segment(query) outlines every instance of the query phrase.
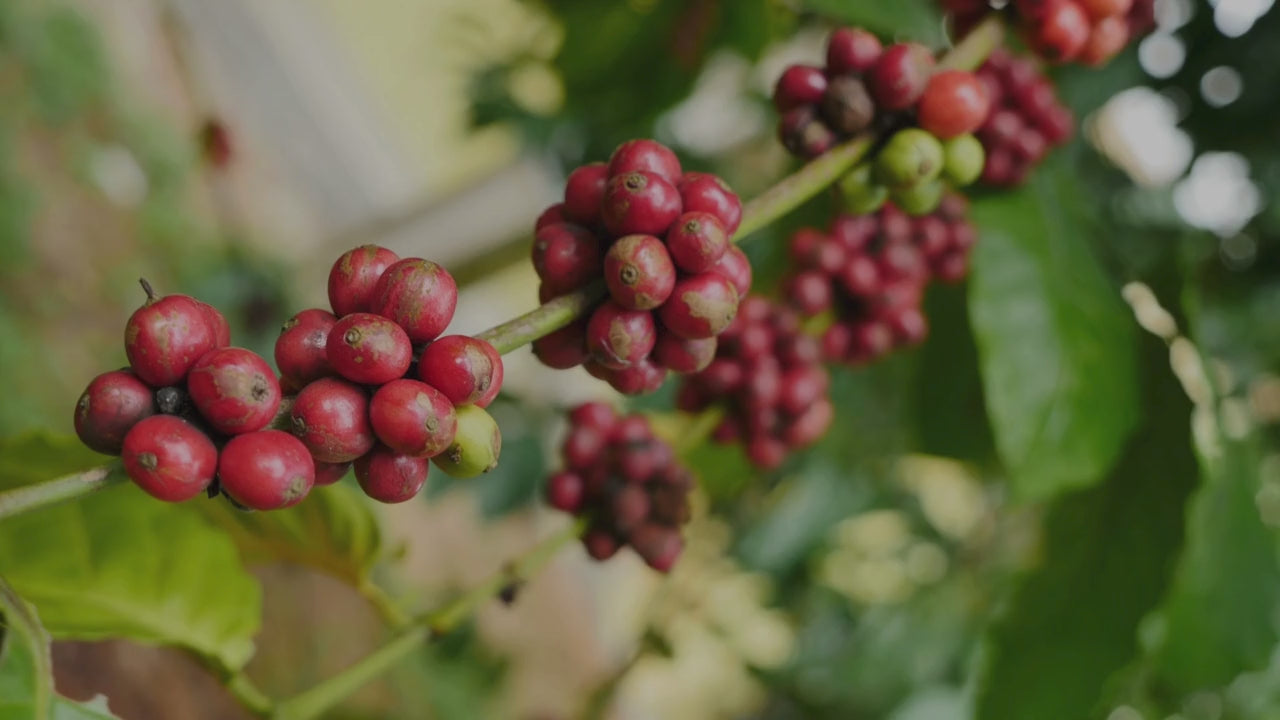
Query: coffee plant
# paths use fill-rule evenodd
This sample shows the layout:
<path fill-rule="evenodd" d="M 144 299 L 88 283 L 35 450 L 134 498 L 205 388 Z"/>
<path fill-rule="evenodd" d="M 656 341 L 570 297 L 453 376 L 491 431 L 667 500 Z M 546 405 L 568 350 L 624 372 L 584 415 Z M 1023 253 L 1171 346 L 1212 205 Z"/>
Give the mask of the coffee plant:
<path fill-rule="evenodd" d="M 282 295 L 258 289 L 252 308 L 280 329 L 266 342 L 241 307 L 200 291 L 207 257 L 182 272 L 125 264 L 129 278 L 144 274 L 135 309 L 112 324 L 120 363 L 102 359 L 79 398 L 59 398 L 64 435 L 33 431 L 0 439 L 0 720 L 134 717 L 112 696 L 80 702 L 60 675 L 63 643 L 113 638 L 178 649 L 195 659 L 232 717 L 889 718 L 896 720 L 1263 719 L 1279 714 L 1280 456 L 1268 448 L 1280 424 L 1277 213 L 1261 199 L 1234 227 L 1220 218 L 1280 175 L 1272 117 L 1280 19 L 1262 9 L 1250 29 L 1228 32 L 1232 0 L 907 0 L 891 3 L 570 0 L 539 9 L 564 32 L 558 51 L 478 70 L 473 95 L 476 124 L 506 123 L 565 164 L 556 202 L 529 221 L 518 251 L 539 284 L 527 311 L 489 328 L 458 328 L 474 273 L 365 242 L 326 259 L 325 307 L 287 306 Z M 0 101 L 17 109 L 0 136 L 0 267 L 2 359 L 43 364 L 40 305 L 13 231 L 31 224 L 10 186 L 7 156 L 38 118 L 88 144 L 98 132 L 142 137 L 111 97 L 91 26 L 70 9 L 22 1 L 0 11 Z M 490 699 L 508 669 L 477 615 L 516 612 L 547 566 L 573 554 L 588 560 L 601 605 L 635 605 L 625 656 L 563 696 L 517 712 Z M 334 673 L 281 687 L 251 664 L 265 622 L 262 582 L 248 566 L 299 565 L 352 587 L 385 625 L 385 640 Z M 443 599 L 421 598 L 396 579 L 383 506 L 425 504 L 469 485 L 494 514 L 523 508 L 550 530 Z M 1116 103 L 1150 80 L 1140 69 L 1177 37 L 1189 51 L 1148 99 L 1183 124 L 1136 133 L 1182 132 L 1202 155 L 1172 191 L 1136 166 Z M 748 143 L 695 143 L 681 121 L 717 58 L 732 55 L 771 75 L 749 100 L 776 132 Z M 190 136 L 196 172 L 223 178 L 251 151 L 224 117 L 205 115 Z M 595 398 L 542 409 L 513 381 L 528 354 L 544 374 L 592 386 Z M 535 113 L 509 94 L 511 76 L 531 62 L 557 74 L 566 98 L 555 114 Z M 1187 210 L 1202 166 L 1255 162 L 1228 192 L 1221 177 L 1198 182 L 1213 207 Z M 360 704 L 361 689 L 399 672 L 404 708 Z M 26 398 L 42 369 L 10 374 L 13 398 Z M 581 633 L 581 597 L 556 603 Z M 1223 68 L 1248 79 L 1222 102 Z M 766 48 L 791 43 L 787 64 L 764 59 Z M 560 647 L 559 624 L 531 638 Z M 175 267 L 188 249 L 173 239 Z"/>

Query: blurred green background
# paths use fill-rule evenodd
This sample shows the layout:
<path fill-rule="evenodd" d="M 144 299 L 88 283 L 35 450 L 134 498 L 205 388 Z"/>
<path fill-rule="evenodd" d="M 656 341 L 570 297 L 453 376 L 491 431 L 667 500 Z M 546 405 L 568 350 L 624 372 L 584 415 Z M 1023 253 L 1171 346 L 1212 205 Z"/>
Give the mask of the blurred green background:
<path fill-rule="evenodd" d="M 670 580 L 655 577 L 631 556 L 596 565 L 571 548 L 508 609 L 496 605 L 344 704 L 335 718 L 768 718 L 1243 720 L 1280 719 L 1280 564 L 1280 205 L 1280 15 L 1269 0 L 1158 0 L 1159 30 L 1101 71 L 1070 68 L 1053 72 L 1082 126 L 1022 190 L 973 197 L 981 237 L 967 285 L 930 291 L 930 341 L 868 369 L 835 371 L 838 420 L 825 442 L 771 474 L 754 472 L 734 448 L 702 447 L 690 456 L 703 485 L 685 556 Z M 369 241 L 440 261 L 468 280 L 454 329 L 472 333 L 532 307 L 537 281 L 522 260 L 529 227 L 576 163 L 604 158 L 620 140 L 648 135 L 676 147 L 688 167 L 715 170 L 747 199 L 794 168 L 772 136 L 771 82 L 788 62 L 818 60 L 825 32 L 841 22 L 944 47 L 946 27 L 929 0 L 379 0 L 357 4 L 340 0 L 5 0 L 0 6 L 0 441 L 0 488 L 28 484 L 95 461 L 65 444 L 74 401 L 93 374 L 125 364 L 120 328 L 142 298 L 136 278 L 213 303 L 231 317 L 235 342 L 268 355 L 280 321 L 323 300 L 327 266 L 348 246 Z M 303 690 L 379 645 L 396 614 L 438 606 L 565 521 L 537 502 L 561 430 L 556 410 L 581 399 L 615 397 L 581 370 L 551 373 L 523 350 L 509 357 L 506 398 L 494 408 L 506 442 L 500 470 L 462 487 L 434 478 L 421 501 L 375 509 L 341 485 L 278 517 L 237 516 L 220 507 L 157 508 L 129 488 L 0 523 L 0 573 L 34 606 L 51 634 L 58 690 L 79 700 L 104 692 L 120 718 L 240 718 L 215 678 L 242 666 L 274 698 Z M 776 284 L 788 232 L 827 221 L 833 204 L 825 194 L 748 243 L 761 292 Z M 211 121 L 230 139 L 227 163 L 212 163 L 201 142 Z M 669 414 L 673 388 L 633 405 Z M 200 566 L 201 577 L 166 575 L 165 565 Z"/>

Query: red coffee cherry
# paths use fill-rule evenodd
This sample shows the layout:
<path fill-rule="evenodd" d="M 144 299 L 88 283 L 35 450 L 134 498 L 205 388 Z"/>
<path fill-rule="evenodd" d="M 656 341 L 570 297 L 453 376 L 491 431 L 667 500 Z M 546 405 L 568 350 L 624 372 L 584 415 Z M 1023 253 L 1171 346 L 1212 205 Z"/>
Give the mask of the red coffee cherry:
<path fill-rule="evenodd" d="M 352 461 L 369 451 L 375 444 L 375 438 L 368 418 L 369 402 L 366 392 L 357 385 L 338 378 L 323 378 L 304 387 L 296 397 L 290 411 L 292 430 L 317 460 L 324 463 L 340 463 Z"/>
<path fill-rule="evenodd" d="M 776 83 L 773 96 L 773 103 L 780 113 L 804 105 L 814 105 L 820 102 L 827 87 L 827 78 L 822 69 L 817 67 L 804 65 L 791 65 L 783 72 Z"/>
<path fill-rule="evenodd" d="M 913 106 L 921 98 L 934 66 L 934 58 L 927 48 L 914 43 L 904 43 L 891 46 L 885 50 L 868 75 L 869 88 L 878 106 L 891 111 L 904 110 Z"/>
<path fill-rule="evenodd" d="M 1128 22 L 1122 17 L 1105 17 L 1094 25 L 1088 40 L 1077 59 L 1084 64 L 1096 67 L 1104 65 L 1122 50 L 1130 39 L 1130 31 Z"/>
<path fill-rule="evenodd" d="M 535 233 L 545 227 L 551 225 L 567 222 L 567 218 L 564 215 L 564 203 L 557 203 L 550 206 L 543 211 L 536 220 L 535 225 Z"/>
<path fill-rule="evenodd" d="M 671 570 L 683 549 L 683 539 L 677 529 L 653 523 L 645 523 L 633 529 L 628 541 L 648 566 L 659 572 L 666 573 Z"/>
<path fill-rule="evenodd" d="M 452 320 L 457 302 L 457 287 L 453 278 L 444 268 L 433 262 L 417 258 L 409 258 L 398 261 L 386 269 L 374 289 L 371 312 L 389 318 L 403 327 L 412 343 L 423 343 L 435 339 L 443 332 Z"/>
<path fill-rule="evenodd" d="M 552 297 L 562 295 L 582 287 L 599 277 L 602 267 L 602 253 L 600 240 L 590 231 L 577 225 L 565 223 L 546 226 L 537 232 L 532 251 L 532 260 L 535 271 Z"/>
<path fill-rule="evenodd" d="M 609 433 L 619 420 L 616 410 L 608 403 L 596 401 L 584 403 L 575 407 L 569 414 L 569 420 L 572 425 L 577 426 L 589 427 L 603 433 Z"/>
<path fill-rule="evenodd" d="M 614 369 L 599 367 L 600 372 L 592 374 L 607 382 L 618 392 L 630 396 L 642 395 L 656 392 L 665 382 L 668 371 L 645 357 L 626 368 Z M 592 371 L 592 364 L 588 364 L 588 372 Z"/>
<path fill-rule="evenodd" d="M 791 154 L 805 158 L 813 158 L 821 155 L 831 149 L 839 141 L 834 131 L 819 118 L 815 106 L 803 105 L 785 112 L 779 119 L 778 134 L 779 140 Z"/>
<path fill-rule="evenodd" d="M 707 212 L 691 211 L 681 215 L 666 236 L 666 244 L 672 260 L 679 269 L 691 273 L 700 273 L 711 269 L 723 256 L 730 244 L 727 232 L 717 216 Z"/>
<path fill-rule="evenodd" d="M 142 489 L 155 498 L 169 502 L 182 502 L 202 494 L 213 480 L 217 464 L 218 452 L 211 440 L 195 426 L 178 417 L 166 415 L 154 415 L 141 420 L 125 435 L 121 456 L 126 474 Z"/>
<path fill-rule="evenodd" d="M 615 237 L 634 234 L 663 235 L 679 215 L 682 209 L 680 195 L 673 185 L 654 173 L 638 171 L 612 177 L 608 183 L 602 213 L 605 226 Z"/>
<path fill-rule="evenodd" d="M 1134 0 L 1077 0 L 1080 6 L 1094 19 L 1099 21 L 1113 17 L 1123 17 L 1129 14 L 1134 5 Z"/>
<path fill-rule="evenodd" d="M 229 347 L 208 352 L 192 368 L 187 379 L 187 388 L 192 402 L 205 420 L 219 433 L 234 435 L 257 431 L 270 423 L 279 407 L 282 395 L 279 383 L 267 362 L 255 353 L 242 348 Z"/>
<path fill-rule="evenodd" d="M 590 358 L 586 348 L 586 334 L 587 322 L 577 321 L 569 325 L 532 342 L 532 352 L 546 366 L 555 369 L 568 369 L 579 366 Z"/>
<path fill-rule="evenodd" d="M 1030 42 L 1042 56 L 1052 62 L 1067 62 L 1078 56 L 1088 42 L 1091 29 L 1089 18 L 1079 4 L 1071 0 L 1063 0 L 1051 5 L 1044 16 L 1030 29 Z"/>
<path fill-rule="evenodd" d="M 606 254 L 604 262 L 604 277 L 612 299 L 623 307 L 632 310 L 649 310 L 660 306 L 670 295 L 675 284 L 676 272 L 671 257 L 662 241 L 652 235 L 628 235 L 617 240 Z"/>
<path fill-rule="evenodd" d="M 257 510 L 272 510 L 290 507 L 302 501 L 314 486 L 315 470 L 313 459 L 302 442 L 288 433 L 277 430 L 263 430 L 234 437 L 224 446 L 218 460 L 218 474 L 220 490 L 241 506 Z"/>
<path fill-rule="evenodd" d="M 753 465 L 764 470 L 774 470 L 780 467 L 785 460 L 788 452 L 787 443 L 768 435 L 760 435 L 751 439 L 745 448 L 748 458 Z"/>
<path fill-rule="evenodd" d="M 213 332 L 215 340 L 214 349 L 230 346 L 231 337 L 230 326 L 224 315 L 211 305 L 198 300 L 196 302 L 204 312 L 209 326 Z"/>
<path fill-rule="evenodd" d="M 154 414 L 156 409 L 151 388 L 144 383 L 133 373 L 127 370 L 119 370 L 100 374 L 92 380 L 77 402 L 74 417 L 75 432 L 83 444 L 96 452 L 111 455 L 120 454 L 126 436 L 129 430 L 141 420 Z"/>
<path fill-rule="evenodd" d="M 972 73 L 955 70 L 949 70 L 935 74 L 930 79 L 918 107 L 919 126 L 941 139 L 949 139 L 974 132 L 982 125 L 990 111 L 990 104 L 982 85 Z"/>
<path fill-rule="evenodd" d="M 801 448 L 811 445 L 821 439 L 828 431 L 834 419 L 834 407 L 830 400 L 824 397 L 817 400 L 794 418 L 783 432 L 783 440 L 790 448 Z"/>
<path fill-rule="evenodd" d="M 686 339 L 668 331 L 664 328 L 660 328 L 653 353 L 654 358 L 658 364 L 675 372 L 687 374 L 699 372 L 706 368 L 715 357 L 717 346 L 717 338 Z"/>
<path fill-rule="evenodd" d="M 457 415 L 453 405 L 440 391 L 422 382 L 406 378 L 387 383 L 375 392 L 369 406 L 370 421 L 375 434 L 382 443 L 396 452 L 425 458 L 429 458 L 446 450 L 453 441 L 457 430 Z"/>
<path fill-rule="evenodd" d="M 671 297 L 659 310 L 659 315 L 664 325 L 674 333 L 684 338 L 695 339 L 712 337 L 723 331 L 736 315 L 739 297 L 734 285 L 722 275 L 710 272 L 684 278 L 677 282 Z"/>
<path fill-rule="evenodd" d="M 321 309 L 310 309 L 299 312 L 283 324 L 274 348 L 274 357 L 282 379 L 298 388 L 333 373 L 328 364 L 326 349 L 329 335 L 337 320 L 334 315 Z"/>
<path fill-rule="evenodd" d="M 601 219 L 601 207 L 609 174 L 608 166 L 604 163 L 592 163 L 576 169 L 567 177 L 562 215 L 574 223 L 590 227 L 598 225 Z"/>
<path fill-rule="evenodd" d="M 452 335 L 440 338 L 428 345 L 423 351 L 418 363 L 418 375 L 421 380 L 439 391 L 454 405 L 474 404 L 486 408 L 496 397 L 501 388 L 504 372 L 501 356 L 490 343 L 476 338 L 459 335 Z"/>
<path fill-rule="evenodd" d="M 740 224 L 742 215 L 742 205 L 739 197 L 717 176 L 706 173 L 690 172 L 683 175 L 677 187 L 681 195 L 682 207 L 685 212 L 706 212 L 716 216 L 729 237 L 736 232 Z"/>
<path fill-rule="evenodd" d="M 555 508 L 568 513 L 576 514 L 583 506 L 584 494 L 584 484 L 582 478 L 575 473 L 566 471 L 551 476 L 547 482 L 546 493 L 548 504 Z"/>
<path fill-rule="evenodd" d="M 380 502 L 390 504 L 405 502 L 416 496 L 426 483 L 430 465 L 427 459 L 398 453 L 384 446 L 379 446 L 354 462 L 356 480 L 367 496 Z"/>
<path fill-rule="evenodd" d="M 872 68 L 883 52 L 883 46 L 875 35 L 865 30 L 857 28 L 838 28 L 828 38 L 826 67 L 828 72 L 835 74 L 862 73 Z"/>
<path fill-rule="evenodd" d="M 605 561 L 615 555 L 621 547 L 620 541 L 609 531 L 599 528 L 588 529 L 584 536 L 582 541 L 588 555 L 597 561 Z"/>
<path fill-rule="evenodd" d="M 601 429 L 587 425 L 573 426 L 566 436 L 561 448 L 562 455 L 568 467 L 577 470 L 588 470 L 599 461 L 605 451 L 608 437 L 608 429 Z"/>
<path fill-rule="evenodd" d="M 612 177 L 641 171 L 654 174 L 673 185 L 678 182 L 682 174 L 680 162 L 674 152 L 665 146 L 655 141 L 647 139 L 635 139 L 623 143 L 616 148 L 610 159 L 607 173 Z"/>
<path fill-rule="evenodd" d="M 148 301 L 131 315 L 125 327 L 125 350 L 134 373 L 143 381 L 154 388 L 179 384 L 184 380 L 192 365 L 217 344 L 216 330 L 210 326 L 206 312 L 198 301 L 186 295 L 172 295 L 156 298 L 151 293 L 149 285 L 143 285 L 148 291 Z"/>
<path fill-rule="evenodd" d="M 739 297 L 746 297 L 750 290 L 752 285 L 753 274 L 750 262 L 744 252 L 732 244 L 718 262 L 711 268 L 711 272 L 718 274 L 729 280 L 736 290 Z"/>
<path fill-rule="evenodd" d="M 370 312 L 374 289 L 385 270 L 400 259 L 397 254 L 388 249 L 374 245 L 364 245 L 348 251 L 338 258 L 331 270 L 328 281 L 328 297 L 334 313 L 339 317 L 358 312 Z"/>
<path fill-rule="evenodd" d="M 788 302 L 806 316 L 816 315 L 830 308 L 833 302 L 834 297 L 829 276 L 817 270 L 812 270 L 799 273 L 790 279 L 785 286 L 785 292 Z"/>
<path fill-rule="evenodd" d="M 412 345 L 404 329 L 388 318 L 367 313 L 354 313 L 341 318 L 331 330 L 326 347 L 326 356 L 330 367 L 344 378 L 362 384 L 379 385 L 404 376 L 412 361 Z"/>
<path fill-rule="evenodd" d="M 586 333 L 588 352 L 595 361 L 608 368 L 619 369 L 633 365 L 649 355 L 656 341 L 656 328 L 651 314 L 646 311 L 629 310 L 612 301 L 607 301 L 594 311 L 588 322 Z"/>
<path fill-rule="evenodd" d="M 614 496 L 610 507 L 613 524 L 616 530 L 625 535 L 645 520 L 651 510 L 649 497 L 644 488 L 637 484 L 629 484 L 622 487 Z M 624 478 L 634 483 L 638 483 L 647 480 L 652 471 L 647 462 L 642 472 L 631 475 L 624 472 Z M 619 453 L 624 456 L 629 453 L 641 458 L 645 456 L 628 449 L 624 449 Z"/>
<path fill-rule="evenodd" d="M 321 486 L 334 484 L 341 480 L 351 470 L 352 462 L 334 463 L 328 463 L 317 461 L 315 463 L 315 475 L 314 486 Z"/>

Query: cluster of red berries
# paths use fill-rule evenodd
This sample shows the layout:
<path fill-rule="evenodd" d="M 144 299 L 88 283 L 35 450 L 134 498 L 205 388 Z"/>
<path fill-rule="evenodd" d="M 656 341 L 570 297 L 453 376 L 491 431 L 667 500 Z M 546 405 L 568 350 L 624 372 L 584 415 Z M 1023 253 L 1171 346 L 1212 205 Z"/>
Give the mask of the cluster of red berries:
<path fill-rule="evenodd" d="M 722 336 L 716 358 L 704 371 L 687 377 L 681 385 L 677 401 L 680 410 L 698 413 L 713 405 L 723 408 L 725 416 L 712 436 L 717 443 L 741 442 L 751 463 L 765 470 L 779 467 L 790 452 L 810 445 L 825 435 L 834 418 L 834 407 L 828 396 L 829 377 L 822 364 L 822 350 L 816 338 L 803 332 L 798 312 L 756 295 L 742 302 L 738 317 Z"/>
<path fill-rule="evenodd" d="M 1051 149 L 1065 143 L 1073 133 L 1074 115 L 1059 99 L 1054 86 L 1029 57 L 1017 57 L 1003 49 L 996 49 L 977 73 L 992 103 L 992 112 L 977 134 L 985 149 L 986 160 L 981 179 L 987 185 L 1006 187 L 1021 184 Z"/>
<path fill-rule="evenodd" d="M 549 477 L 545 491 L 551 507 L 589 519 L 590 523 L 582 539 L 589 556 L 601 561 L 611 558 L 624 544 L 629 544 L 649 566 L 663 573 L 671 569 L 684 546 L 679 528 L 690 519 L 688 495 L 693 485 L 692 473 L 678 461 L 671 446 L 655 436 L 643 414 L 620 415 L 604 403 L 585 403 L 569 413 L 570 429 L 561 448 L 566 469 Z"/>
<path fill-rule="evenodd" d="M 791 236 L 789 252 L 797 269 L 786 283 L 786 298 L 806 318 L 830 312 L 834 319 L 821 338 L 822 353 L 828 361 L 861 364 L 878 359 L 894 349 L 919 343 L 927 336 L 927 322 L 921 308 L 924 290 L 930 279 L 956 283 L 967 274 L 969 251 L 977 239 L 974 227 L 965 219 L 968 205 L 961 195 L 947 195 L 934 215 L 911 218 L 892 205 L 885 205 L 876 215 L 836 217 L 827 233 L 805 228 Z"/>
<path fill-rule="evenodd" d="M 1063 63 L 1075 61 L 1092 66 L 1103 66 L 1122 50 L 1131 39 L 1147 32 L 1154 26 L 1154 0 L 1013 0 L 1009 9 L 1016 17 L 1026 43 L 1042 57 L 1051 62 Z M 976 24 L 991 10 L 988 0 L 942 0 L 943 7 L 954 15 L 957 26 L 963 30 Z"/>
<path fill-rule="evenodd" d="M 902 43 L 884 48 L 874 34 L 859 28 L 841 28 L 833 32 L 828 41 L 826 66 L 794 65 L 786 69 L 776 84 L 773 100 L 780 113 L 779 137 L 788 150 L 801 157 L 814 157 L 828 151 L 837 141 L 871 129 L 898 128 L 871 162 L 850 175 L 841 186 L 851 213 L 870 213 L 889 198 L 911 214 L 926 214 L 936 208 L 948 184 L 957 188 L 972 183 L 980 175 L 984 159 L 981 145 L 972 135 L 987 119 L 991 103 L 976 75 L 955 69 L 936 72 L 934 55 L 920 44 Z"/>
<path fill-rule="evenodd" d="M 580 365 L 624 394 L 643 394 L 660 388 L 669 370 L 686 374 L 703 368 L 715 354 L 716 337 L 732 320 L 751 283 L 751 268 L 745 255 L 730 240 L 742 220 L 741 200 L 715 175 L 683 171 L 673 151 L 653 140 L 632 140 L 617 147 L 609 162 L 588 164 L 573 170 L 567 181 L 564 201 L 547 209 L 537 221 L 532 261 L 541 281 L 540 298 L 543 302 L 589 285 L 603 275 L 610 298 L 582 320 L 534 342 L 534 352 L 544 364 L 560 370 Z"/>
<path fill-rule="evenodd" d="M 283 400 L 280 384 L 265 359 L 246 349 L 231 347 L 229 326 L 218 310 L 187 295 L 156 296 L 143 280 L 148 299 L 129 319 L 125 329 L 125 349 L 131 367 L 99 375 L 91 382 L 76 404 L 74 422 L 77 434 L 88 447 L 101 453 L 121 455 L 125 471 L 142 490 L 163 501 L 179 502 L 219 490 L 240 506 L 255 509 L 276 509 L 296 504 L 308 494 L 316 479 L 316 469 L 304 444 L 288 433 L 269 428 Z"/>
<path fill-rule="evenodd" d="M 457 286 L 451 275 L 440 265 L 420 258 L 401 258 L 384 247 L 365 245 L 346 252 L 333 264 L 327 286 L 332 313 L 322 309 L 303 310 L 285 323 L 275 345 L 275 359 L 285 385 L 297 392 L 290 409 L 290 428 L 318 463 L 335 468 L 330 476 L 339 478 L 353 462 L 356 478 L 366 495 L 386 503 L 403 502 L 415 496 L 426 482 L 430 460 L 448 474 L 468 478 L 496 467 L 502 439 L 495 421 L 484 410 L 497 396 L 503 380 L 503 363 L 497 350 L 481 339 L 460 335 L 441 336 L 452 320 L 457 302 Z"/>

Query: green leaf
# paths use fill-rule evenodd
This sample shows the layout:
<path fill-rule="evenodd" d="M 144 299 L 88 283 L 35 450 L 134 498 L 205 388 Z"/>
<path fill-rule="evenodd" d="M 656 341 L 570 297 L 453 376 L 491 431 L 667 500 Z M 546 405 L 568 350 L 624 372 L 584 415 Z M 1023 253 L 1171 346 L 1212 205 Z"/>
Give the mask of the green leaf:
<path fill-rule="evenodd" d="M 1165 346 L 1153 338 L 1146 338 L 1144 389 L 1146 419 L 1106 483 L 1061 497 L 1050 509 L 1046 517 L 1041 564 L 1023 577 L 1005 614 L 990 628 L 977 703 L 976 720 L 1077 720 L 1093 716 L 1105 682 L 1137 653 L 1137 626 L 1168 588 L 1173 563 L 1183 542 L 1185 504 L 1195 485 L 1198 473 L 1189 433 L 1190 403 L 1172 375 Z"/>
<path fill-rule="evenodd" d="M 241 668 L 253 653 L 252 639 L 260 624 L 261 592 L 257 581 L 243 569 L 232 540 L 208 524 L 195 507 L 165 504 L 149 497 L 131 485 L 118 485 L 72 502 L 20 515 L 0 522 L 0 572 L 20 594 L 35 606 L 53 637 L 89 640 L 121 636 L 145 642 L 175 645 L 191 650 L 226 674 Z M 9 487 L 85 469 L 102 459 L 82 449 L 75 438 L 30 435 L 0 443 L 0 487 Z"/>
<path fill-rule="evenodd" d="M 936 5 L 932 0 L 896 0 L 892 2 L 851 2 L 847 0 L 805 0 L 804 5 L 806 9 L 827 15 L 848 24 L 860 26 L 887 37 L 900 38 L 937 45 L 942 40 L 943 22 Z"/>
<path fill-rule="evenodd" d="M 60 696 L 55 696 L 51 720 L 118 720 L 117 716 L 111 713 L 104 698 L 100 696 L 86 703 L 79 703 Z"/>
<path fill-rule="evenodd" d="M 978 347 L 985 394 L 998 451 L 1009 472 L 1014 494 L 1021 499 L 1044 499 L 1068 489 L 1088 486 L 1103 478 L 1124 446 L 1138 416 L 1133 348 L 1134 322 L 1085 242 L 1090 229 L 1080 197 L 1082 190 L 1060 160 L 1039 168 L 1034 179 L 1019 191 L 989 197 L 973 204 L 973 216 L 981 230 L 970 287 L 970 312 Z"/>
<path fill-rule="evenodd" d="M 52 703 L 52 666 L 48 636 L 32 609 L 22 600 L 4 580 L 0 578 L 0 627 L 3 633 L 0 643 L 0 720 L 39 720 L 47 717 Z"/>
<path fill-rule="evenodd" d="M 1206 483 L 1192 502 L 1188 517 L 1187 548 L 1162 612 L 1161 639 L 1156 654 L 1158 679 L 1184 693 L 1227 684 L 1240 673 L 1266 668 L 1277 639 L 1273 615 L 1280 597 L 1280 571 L 1273 532 L 1263 525 L 1255 498 L 1259 488 L 1260 451 L 1252 442 L 1227 442 L 1218 458 L 1206 460 Z"/>
<path fill-rule="evenodd" d="M 312 567 L 358 587 L 365 584 L 373 567 L 380 559 L 383 547 L 380 523 L 363 494 L 345 482 L 328 486 L 315 488 L 303 503 L 284 510 L 269 512 L 242 512 L 223 502 L 200 502 L 198 507 L 209 520 L 225 531 L 239 549 L 246 563 L 288 562 Z"/>

